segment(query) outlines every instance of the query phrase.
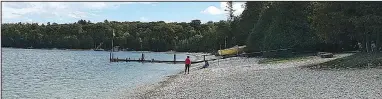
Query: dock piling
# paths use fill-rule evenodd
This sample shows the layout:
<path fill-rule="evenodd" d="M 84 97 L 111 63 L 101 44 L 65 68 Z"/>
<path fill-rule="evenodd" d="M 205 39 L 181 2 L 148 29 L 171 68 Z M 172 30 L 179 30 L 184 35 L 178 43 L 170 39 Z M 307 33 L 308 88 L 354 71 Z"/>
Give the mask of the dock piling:
<path fill-rule="evenodd" d="M 176 54 L 174 54 L 174 65 L 176 62 Z"/>
<path fill-rule="evenodd" d="M 142 53 L 141 59 L 143 62 L 144 58 L 144 54 Z"/>
<path fill-rule="evenodd" d="M 109 59 L 111 63 L 112 61 L 111 54 L 110 52 Z"/>

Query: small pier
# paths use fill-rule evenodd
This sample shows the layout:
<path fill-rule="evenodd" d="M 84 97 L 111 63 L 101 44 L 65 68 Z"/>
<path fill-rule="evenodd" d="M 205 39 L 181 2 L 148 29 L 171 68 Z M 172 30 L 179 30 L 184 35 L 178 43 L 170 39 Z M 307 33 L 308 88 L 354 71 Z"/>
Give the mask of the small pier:
<path fill-rule="evenodd" d="M 174 56 L 173 60 L 162 60 L 150 59 L 146 59 L 145 60 L 144 55 L 143 52 L 141 58 L 137 59 L 125 58 L 113 58 L 111 53 L 110 58 L 110 62 L 134 62 L 149 63 L 162 63 L 177 64 L 184 64 L 185 62 L 183 59 L 182 61 L 176 60 L 176 54 L 174 54 Z M 206 60 L 206 58 L 204 58 L 208 55 L 201 55 L 203 56 L 203 60 L 196 60 L 195 62 L 195 60 L 190 63 L 192 64 L 201 63 L 205 61 L 211 61 L 219 59 L 217 58 Z"/>
<path fill-rule="evenodd" d="M 150 63 L 162 63 L 177 64 L 183 64 L 186 62 L 184 61 L 174 61 L 158 60 L 140 60 L 124 59 L 115 58 L 110 60 L 112 62 L 135 62 Z M 192 61 L 191 65 L 192 64 L 194 64 L 204 62 L 204 60 L 200 60 L 198 61 Z M 211 60 L 207 60 L 207 61 L 218 60 L 216 59 L 209 59 Z"/>

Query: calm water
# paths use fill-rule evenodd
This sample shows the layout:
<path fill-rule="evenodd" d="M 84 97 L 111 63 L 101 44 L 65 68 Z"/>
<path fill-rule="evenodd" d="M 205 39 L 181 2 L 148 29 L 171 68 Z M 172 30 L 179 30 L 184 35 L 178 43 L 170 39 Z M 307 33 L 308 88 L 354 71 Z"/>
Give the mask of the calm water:
<path fill-rule="evenodd" d="M 82 99 L 99 99 L 112 98 L 118 96 L 140 84 L 155 83 L 166 76 L 177 73 L 184 68 L 182 64 L 139 63 L 133 62 L 122 62 L 110 63 L 108 59 L 109 57 L 109 52 L 83 51 L 53 50 L 23 49 L 18 49 L 2 48 L 2 98 L 7 99 L 32 98 L 34 99 L 57 98 L 71 99 L 75 98 Z M 173 54 L 160 53 L 145 53 L 145 57 L 148 59 L 173 60 Z M 141 53 L 135 52 L 118 52 L 114 54 L 120 58 L 132 57 L 136 58 L 140 57 Z M 177 59 L 183 60 L 186 55 L 184 54 L 177 54 Z"/>

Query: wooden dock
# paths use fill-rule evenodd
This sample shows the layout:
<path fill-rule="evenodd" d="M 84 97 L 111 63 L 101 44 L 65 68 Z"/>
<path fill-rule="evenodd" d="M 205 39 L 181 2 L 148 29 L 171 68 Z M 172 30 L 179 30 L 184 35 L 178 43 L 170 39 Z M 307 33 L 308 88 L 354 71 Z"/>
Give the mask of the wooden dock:
<path fill-rule="evenodd" d="M 148 60 L 144 58 L 145 54 L 144 56 L 143 52 L 141 58 L 137 59 L 123 58 L 113 58 L 113 56 L 110 52 L 110 58 L 109 56 L 110 62 L 133 62 L 150 63 L 160 63 L 177 64 L 184 64 L 185 62 L 186 61 L 182 61 L 176 60 L 176 54 L 174 54 L 173 59 L 174 60 L 160 60 L 152 59 Z M 191 64 L 195 64 L 204 62 L 205 61 L 213 61 L 215 60 L 228 58 L 233 57 L 237 57 L 239 56 L 244 57 L 241 55 L 231 55 L 218 57 L 211 59 L 205 59 L 207 58 L 205 57 L 209 55 L 201 55 L 203 56 L 203 60 L 195 60 L 191 62 Z"/>
<path fill-rule="evenodd" d="M 186 62 L 184 61 L 180 61 L 176 60 L 176 55 L 174 55 L 174 60 L 155 60 L 157 59 L 146 60 L 144 59 L 144 55 L 142 52 L 142 57 L 138 59 L 122 58 L 113 58 L 111 54 L 110 58 L 110 62 L 134 62 L 149 63 L 162 63 L 177 64 L 183 64 Z M 210 59 L 206 60 L 205 56 L 206 56 L 208 55 L 203 55 L 203 60 L 200 60 L 192 61 L 191 64 L 201 63 L 205 61 L 211 61 L 219 59 L 219 58 Z M 221 57 L 224 58 L 226 57 Z"/>
<path fill-rule="evenodd" d="M 177 64 L 183 64 L 186 62 L 184 61 L 174 61 L 158 60 L 137 60 L 121 59 L 116 58 L 109 60 L 112 62 L 135 62 L 150 63 L 162 63 Z M 205 61 L 203 60 L 200 60 L 196 61 L 192 61 L 192 64 L 201 63 Z M 211 60 L 206 60 L 209 61 L 218 60 L 216 59 L 209 59 Z"/>

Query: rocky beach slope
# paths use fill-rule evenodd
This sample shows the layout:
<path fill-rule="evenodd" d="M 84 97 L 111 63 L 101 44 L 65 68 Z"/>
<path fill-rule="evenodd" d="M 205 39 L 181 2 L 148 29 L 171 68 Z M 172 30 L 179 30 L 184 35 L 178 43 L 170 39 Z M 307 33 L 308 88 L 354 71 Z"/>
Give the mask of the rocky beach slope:
<path fill-rule="evenodd" d="M 199 69 L 202 65 L 202 63 L 193 65 L 190 74 L 182 74 L 185 72 L 170 76 L 162 81 L 155 84 L 138 86 L 137 88 L 122 97 L 127 99 L 134 98 L 164 98 L 168 99 L 177 98 L 256 98 L 378 98 L 382 97 L 382 69 L 378 68 L 368 69 L 327 70 L 315 70 L 302 67 L 308 65 L 317 64 L 344 57 L 351 55 L 352 54 L 338 54 L 333 58 L 321 58 L 314 56 L 307 57 L 303 60 L 295 60 L 281 63 L 265 64 L 259 64 L 258 62 L 262 58 L 238 58 L 240 57 L 219 60 L 210 62 L 210 67 L 205 69 Z"/>

